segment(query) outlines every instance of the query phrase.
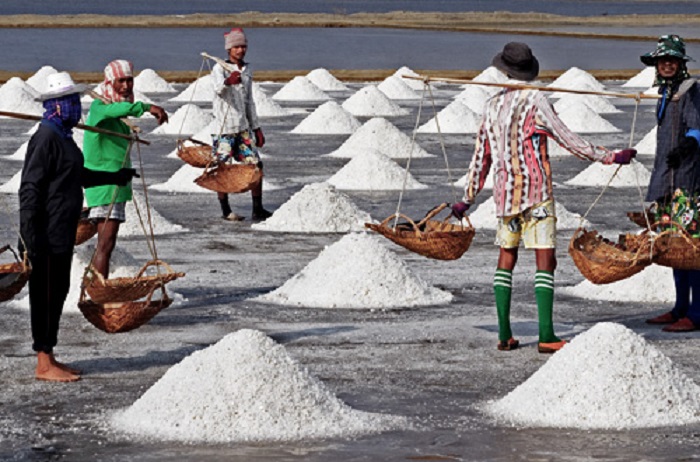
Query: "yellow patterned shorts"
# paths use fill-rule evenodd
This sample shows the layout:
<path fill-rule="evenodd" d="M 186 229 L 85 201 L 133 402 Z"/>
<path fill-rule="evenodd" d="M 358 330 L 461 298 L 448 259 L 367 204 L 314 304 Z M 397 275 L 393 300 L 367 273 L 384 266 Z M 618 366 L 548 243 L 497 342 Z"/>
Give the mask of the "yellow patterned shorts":
<path fill-rule="evenodd" d="M 556 219 L 554 201 L 551 199 L 535 205 L 516 215 L 499 218 L 495 244 L 503 248 L 518 248 L 521 238 L 526 249 L 548 249 L 556 247 Z"/>

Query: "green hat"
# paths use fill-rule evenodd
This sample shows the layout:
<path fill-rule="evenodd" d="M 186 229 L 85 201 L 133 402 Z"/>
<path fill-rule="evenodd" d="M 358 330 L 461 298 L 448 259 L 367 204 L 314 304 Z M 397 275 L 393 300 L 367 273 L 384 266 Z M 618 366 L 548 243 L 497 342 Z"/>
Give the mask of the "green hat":
<path fill-rule="evenodd" d="M 655 66 L 657 61 L 660 57 L 667 56 L 674 57 L 686 61 L 690 61 L 694 60 L 685 54 L 685 45 L 683 39 L 677 35 L 664 35 L 659 38 L 656 50 L 645 54 L 640 57 L 641 61 L 646 65 L 651 66 Z"/>

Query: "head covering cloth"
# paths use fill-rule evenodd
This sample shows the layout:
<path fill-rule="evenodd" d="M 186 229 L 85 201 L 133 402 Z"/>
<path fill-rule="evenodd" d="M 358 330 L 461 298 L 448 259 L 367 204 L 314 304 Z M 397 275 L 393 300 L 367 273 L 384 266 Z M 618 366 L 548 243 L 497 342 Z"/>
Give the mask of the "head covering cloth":
<path fill-rule="evenodd" d="M 247 46 L 247 39 L 243 29 L 239 28 L 232 28 L 230 31 L 224 34 L 225 44 L 225 49 L 227 51 L 236 46 Z"/>
<path fill-rule="evenodd" d="M 110 102 L 134 102 L 133 92 L 129 97 L 126 98 L 117 93 L 113 85 L 116 80 L 121 78 L 134 77 L 133 72 L 133 65 L 130 61 L 118 59 L 110 62 L 105 68 L 104 73 L 105 77 L 100 87 L 103 96 Z"/>

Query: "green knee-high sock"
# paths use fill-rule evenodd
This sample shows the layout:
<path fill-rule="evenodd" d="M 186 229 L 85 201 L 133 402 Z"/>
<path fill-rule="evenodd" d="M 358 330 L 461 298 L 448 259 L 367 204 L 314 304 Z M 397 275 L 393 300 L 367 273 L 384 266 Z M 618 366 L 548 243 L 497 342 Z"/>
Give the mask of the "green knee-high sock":
<path fill-rule="evenodd" d="M 497 268 L 494 277 L 494 289 L 497 312 L 499 329 L 499 341 L 507 341 L 512 337 L 512 333 L 510 323 L 510 312 L 512 285 L 512 271 L 507 269 Z"/>
<path fill-rule="evenodd" d="M 559 342 L 560 340 L 554 333 L 552 316 L 553 310 L 554 288 L 554 273 L 546 271 L 538 270 L 535 276 L 535 294 L 538 308 L 539 330 L 539 342 L 546 343 Z"/>

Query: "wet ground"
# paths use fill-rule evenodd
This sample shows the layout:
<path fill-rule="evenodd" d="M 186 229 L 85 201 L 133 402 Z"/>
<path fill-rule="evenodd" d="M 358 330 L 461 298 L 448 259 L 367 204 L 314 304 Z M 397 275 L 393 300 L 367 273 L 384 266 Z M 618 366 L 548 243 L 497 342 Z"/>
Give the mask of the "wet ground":
<path fill-rule="evenodd" d="M 523 251 L 514 278 L 513 328 L 525 347 L 509 354 L 495 350 L 497 330 L 491 285 L 497 254 L 491 230 L 479 231 L 469 251 L 460 260 L 448 262 L 426 259 L 386 241 L 427 282 L 455 294 L 452 304 L 411 309 L 363 310 L 297 308 L 256 303 L 248 299 L 280 286 L 341 235 L 280 234 L 251 231 L 250 222 L 232 223 L 221 220 L 215 194 L 172 194 L 150 191 L 151 206 L 170 221 L 188 227 L 190 232 L 157 237 L 158 256 L 188 276 L 168 286 L 186 298 L 134 332 L 110 335 L 97 330 L 79 314 L 65 313 L 56 352 L 60 359 L 84 371 L 83 380 L 73 384 L 53 384 L 34 381 L 28 311 L 3 305 L 0 321 L 0 407 L 0 460 L 35 461 L 164 461 L 168 460 L 227 461 L 429 460 L 558 461 L 699 460 L 700 425 L 623 431 L 514 428 L 492 420 L 477 410 L 480 403 L 503 396 L 534 373 L 549 357 L 536 353 L 536 312 L 533 289 L 534 255 Z M 416 428 L 353 439 L 260 444 L 207 444 L 187 445 L 130 439 L 114 433 L 103 422 L 110 411 L 130 405 L 171 367 L 190 354 L 241 328 L 260 329 L 275 339 L 343 400 L 356 409 L 410 416 Z M 305 184 L 326 180 L 344 164 L 343 160 L 320 157 L 338 147 L 347 136 L 305 136 L 289 134 L 304 115 L 262 121 L 267 138 L 266 178 L 282 188 L 265 193 L 265 204 L 274 211 Z M 601 321 L 619 322 L 641 334 L 670 357 L 687 375 L 700 382 L 700 334 L 666 334 L 642 321 L 666 308 L 654 304 L 586 301 L 558 292 L 555 296 L 556 331 L 567 339 Z M 439 157 L 412 161 L 411 173 L 431 189 L 405 193 L 403 212 L 418 217 L 440 202 L 453 200 L 437 135 L 418 135 L 420 146 Z M 609 190 L 587 217 L 606 236 L 634 229 L 623 212 L 641 209 L 636 188 Z M 145 136 L 153 145 L 142 149 L 147 184 L 162 183 L 181 167 L 181 160 L 164 157 L 176 147 L 172 137 Z M 394 212 L 399 193 L 349 192 L 358 206 L 380 220 Z M 444 136 L 453 179 L 463 175 L 472 152 L 473 136 Z M 633 106 L 615 101 L 626 112 L 606 117 L 624 133 L 587 136 L 601 144 L 618 148 L 628 146 Z M 569 210 L 584 214 L 601 189 L 559 186 L 555 196 Z M 559 232 L 557 288 L 578 284 L 583 280 L 565 250 L 572 230 Z M 1 242 L 15 243 L 17 227 L 17 196 L 0 194 Z M 31 122 L 1 120 L 0 156 L 10 154 L 24 141 Z M 572 157 L 553 159 L 554 180 L 561 185 L 589 164 Z M 118 243 L 140 260 L 150 258 L 143 238 L 123 238 Z M 653 114 L 646 105 L 638 116 L 635 143 L 653 127 Z M 410 135 L 418 102 L 401 103 L 414 109 L 412 115 L 389 120 Z M 21 168 L 21 162 L 0 160 L 0 182 L 4 183 Z M 441 108 L 459 90 L 453 85 L 439 88 L 436 103 Z M 232 197 L 235 212 L 250 214 L 250 196 Z M 140 124 L 147 133 L 156 122 L 145 118 Z M 639 159 L 650 168 L 651 155 Z M 341 102 L 352 92 L 336 94 Z M 479 198 L 480 203 L 490 195 L 487 190 Z"/>

